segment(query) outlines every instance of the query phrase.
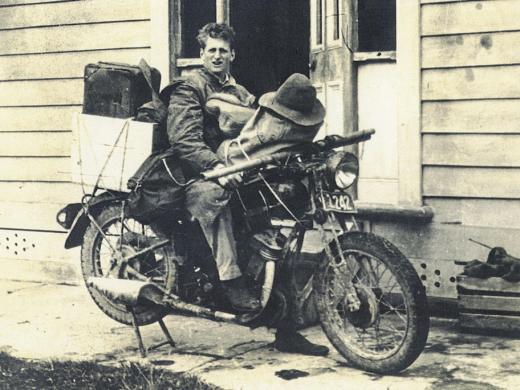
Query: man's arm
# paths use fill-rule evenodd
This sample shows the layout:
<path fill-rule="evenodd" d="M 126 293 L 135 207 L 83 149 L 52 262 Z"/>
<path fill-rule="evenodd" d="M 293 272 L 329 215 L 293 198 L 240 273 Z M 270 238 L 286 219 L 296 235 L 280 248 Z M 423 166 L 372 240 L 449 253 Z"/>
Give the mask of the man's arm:
<path fill-rule="evenodd" d="M 169 141 L 173 148 L 178 154 L 184 165 L 188 167 L 192 172 L 197 173 L 212 168 L 220 162 L 215 154 L 205 142 L 203 138 L 203 128 L 204 124 L 203 109 L 200 102 L 197 90 L 187 82 L 183 82 L 178 84 L 171 95 L 168 111 L 167 130 Z"/>

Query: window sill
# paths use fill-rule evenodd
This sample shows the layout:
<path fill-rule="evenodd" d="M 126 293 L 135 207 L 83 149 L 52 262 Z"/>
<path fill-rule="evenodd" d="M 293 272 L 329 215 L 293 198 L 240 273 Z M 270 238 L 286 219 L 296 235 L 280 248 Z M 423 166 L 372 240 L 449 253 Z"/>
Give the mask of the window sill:
<path fill-rule="evenodd" d="M 411 221 L 428 223 L 433 219 L 434 213 L 434 209 L 429 206 L 405 206 L 401 205 L 379 204 L 371 203 L 355 202 L 358 213 L 357 215 L 359 219 L 364 219 L 372 221 Z"/>
<path fill-rule="evenodd" d="M 179 68 L 197 67 L 203 65 L 202 59 L 200 58 L 178 58 L 176 61 L 176 66 Z"/>
<path fill-rule="evenodd" d="M 353 61 L 356 62 L 379 61 L 396 61 L 396 51 L 383 51 L 379 52 L 355 52 L 354 54 Z"/>

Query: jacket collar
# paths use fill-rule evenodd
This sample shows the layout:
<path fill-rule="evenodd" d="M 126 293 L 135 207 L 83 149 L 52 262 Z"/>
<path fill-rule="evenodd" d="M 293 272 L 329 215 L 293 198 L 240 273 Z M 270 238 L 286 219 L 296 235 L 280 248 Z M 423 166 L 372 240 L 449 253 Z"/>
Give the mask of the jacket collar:
<path fill-rule="evenodd" d="M 220 86 L 231 85 L 236 85 L 236 81 L 233 76 L 232 76 L 228 73 L 223 81 L 216 75 L 205 68 L 202 68 L 201 71 L 214 82 L 218 83 Z"/>

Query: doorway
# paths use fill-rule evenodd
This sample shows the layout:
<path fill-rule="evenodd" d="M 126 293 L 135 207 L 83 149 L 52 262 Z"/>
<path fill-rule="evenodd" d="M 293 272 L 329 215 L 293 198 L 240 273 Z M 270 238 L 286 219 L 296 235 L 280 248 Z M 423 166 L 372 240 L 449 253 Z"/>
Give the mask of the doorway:
<path fill-rule="evenodd" d="M 301 73 L 309 76 L 309 57 L 310 9 L 308 1 L 294 0 L 240 0 L 230 2 L 229 15 L 230 23 L 237 33 L 236 54 L 232 72 L 238 82 L 246 87 L 250 92 L 259 97 L 266 92 L 276 90 L 292 73 Z"/>

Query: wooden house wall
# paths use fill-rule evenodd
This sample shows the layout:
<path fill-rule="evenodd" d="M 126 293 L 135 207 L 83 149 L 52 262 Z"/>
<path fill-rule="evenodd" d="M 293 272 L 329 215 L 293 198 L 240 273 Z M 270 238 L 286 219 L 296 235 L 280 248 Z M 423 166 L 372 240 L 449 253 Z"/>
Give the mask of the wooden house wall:
<path fill-rule="evenodd" d="M 99 61 L 137 63 L 141 57 L 150 60 L 150 0 L 74 0 L 68 1 L 46 0 L 0 0 L 0 260 L 3 277 L 22 279 L 42 278 L 42 272 L 54 280 L 53 273 L 57 273 L 63 281 L 74 276 L 72 270 L 62 266 L 64 262 L 71 265 L 78 262 L 78 253 L 63 250 L 65 235 L 55 220 L 56 212 L 65 204 L 80 199 L 81 189 L 70 182 L 71 128 L 72 113 L 81 111 L 83 91 L 83 71 L 86 64 Z"/>
<path fill-rule="evenodd" d="M 423 0 L 422 11 L 422 122 L 423 144 L 423 192 L 426 201 L 436 206 L 442 212 L 446 209 L 446 218 L 453 218 L 464 224 L 488 226 L 520 227 L 520 218 L 511 218 L 520 214 L 520 116 L 520 50 L 520 3 L 516 0 L 499 0 L 442 2 L 429 0 Z M 455 217 L 453 209 L 459 210 L 459 215 Z"/>
<path fill-rule="evenodd" d="M 520 51 L 520 0 L 421 0 L 421 84 L 422 190 L 424 203 L 435 207 L 435 217 L 433 223 L 421 226 L 404 224 L 398 228 L 394 225 L 382 225 L 375 229 L 398 243 L 415 262 L 431 295 L 456 297 L 454 274 L 461 270 L 454 266 L 454 260 L 486 259 L 488 250 L 467 240 L 472 238 L 493 246 L 503 246 L 510 253 L 520 258 L 520 153 Z M 443 270 L 449 270 L 453 275 L 445 275 Z"/>

